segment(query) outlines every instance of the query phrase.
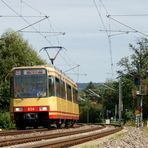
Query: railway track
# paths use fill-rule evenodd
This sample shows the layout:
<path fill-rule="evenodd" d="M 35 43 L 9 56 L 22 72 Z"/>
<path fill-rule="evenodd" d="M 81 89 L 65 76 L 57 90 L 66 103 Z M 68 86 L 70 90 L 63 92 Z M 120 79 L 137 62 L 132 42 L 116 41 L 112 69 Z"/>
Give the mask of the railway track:
<path fill-rule="evenodd" d="M 90 126 L 90 128 L 83 128 L 67 129 L 65 132 L 65 130 L 63 131 L 59 130 L 58 129 L 56 133 L 48 132 L 50 131 L 46 132 L 45 132 L 38 134 L 33 135 L 27 134 L 27 136 L 24 136 L 20 137 L 22 136 L 17 137 L 13 136 L 13 138 L 4 139 L 0 140 L 0 147 L 9 146 L 20 144 L 31 142 L 44 140 L 49 139 L 47 140 L 51 139 L 55 139 L 60 137 L 71 136 L 69 135 L 74 135 L 82 133 L 84 133 L 92 131 L 100 130 L 106 127 L 102 126 L 98 126 L 100 125 L 96 126 L 96 125 L 94 126 Z"/>
<path fill-rule="evenodd" d="M 49 129 L 45 128 L 35 129 L 19 130 L 12 130 L 0 131 L 0 136 L 11 136 L 16 135 L 27 134 L 39 132 L 49 131 L 50 129 L 50 131 L 53 130 L 58 129 L 56 127 L 52 127 Z M 78 128 L 84 126 L 84 124 L 77 124 L 73 127 L 71 128 Z M 62 127 L 61 129 L 63 129 Z"/>
<path fill-rule="evenodd" d="M 64 137 L 60 139 L 56 139 L 52 141 L 44 141 L 43 143 L 37 144 L 33 146 L 30 147 L 33 148 L 65 148 L 76 145 L 86 142 L 96 139 L 107 136 L 111 134 L 115 133 L 123 129 L 120 127 L 116 127 L 118 128 L 113 129 L 100 132 L 92 132 L 85 134 L 77 135 L 69 137 Z"/>
<path fill-rule="evenodd" d="M 33 129 L 25 130 L 14 130 L 2 131 L 0 132 L 0 136 L 10 136 L 23 134 L 27 134 L 37 132 L 47 131 L 47 129 L 45 128 L 43 129 L 35 129 L 31 130 Z"/>

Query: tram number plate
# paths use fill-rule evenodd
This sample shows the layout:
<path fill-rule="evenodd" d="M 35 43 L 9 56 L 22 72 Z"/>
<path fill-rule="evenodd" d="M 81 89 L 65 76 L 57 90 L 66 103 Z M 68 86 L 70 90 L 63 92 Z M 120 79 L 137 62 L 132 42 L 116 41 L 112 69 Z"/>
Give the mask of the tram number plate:
<path fill-rule="evenodd" d="M 33 107 L 29 107 L 28 106 L 27 111 L 35 111 L 35 108 Z"/>

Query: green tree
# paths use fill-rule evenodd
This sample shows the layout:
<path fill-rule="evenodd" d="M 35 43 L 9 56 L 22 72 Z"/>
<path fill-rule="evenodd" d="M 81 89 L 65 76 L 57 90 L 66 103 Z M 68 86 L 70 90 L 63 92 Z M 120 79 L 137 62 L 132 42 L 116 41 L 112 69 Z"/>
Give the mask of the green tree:
<path fill-rule="evenodd" d="M 10 96 L 9 85 L 9 80 L 6 79 L 10 72 L 13 67 L 22 66 L 40 65 L 45 64 L 45 61 L 42 60 L 32 48 L 28 43 L 29 42 L 25 41 L 21 35 L 21 34 L 11 31 L 12 32 L 7 32 L 2 35 L 0 39 L 0 108 L 1 110 L 4 109 L 8 110 Z"/>
<path fill-rule="evenodd" d="M 99 94 L 99 91 L 97 87 L 94 83 L 90 82 L 86 88 L 86 89 L 81 91 L 79 94 L 80 102 L 79 101 L 80 111 L 80 118 L 79 122 L 89 122 L 91 123 L 100 122 L 101 117 L 100 116 L 101 111 L 103 106 L 102 105 L 101 101 L 100 99 L 102 98 L 98 98 L 95 94 Z M 90 91 L 88 90 L 92 90 L 95 93 L 94 94 Z"/>
<path fill-rule="evenodd" d="M 118 105 L 118 98 L 119 94 L 118 96 L 119 92 L 118 94 L 119 91 L 118 86 L 119 88 L 118 83 L 119 82 L 114 81 L 110 81 L 112 80 L 108 81 L 102 85 L 100 87 L 99 85 L 100 93 L 100 94 L 102 98 L 103 109 L 102 116 L 103 118 L 107 118 L 114 117 L 115 115 L 115 105 Z"/>
<path fill-rule="evenodd" d="M 119 72 L 123 72 L 120 74 L 122 75 L 124 71 L 126 75 L 127 74 L 131 74 L 135 75 L 136 74 L 140 75 L 141 78 L 144 79 L 148 77 L 148 39 L 144 38 L 143 38 L 137 42 L 137 46 L 135 46 L 131 44 L 129 44 L 129 47 L 132 49 L 133 53 L 130 57 L 123 57 L 118 63 L 118 65 L 122 67 L 124 69 Z"/>
<path fill-rule="evenodd" d="M 124 84 L 123 85 L 123 91 L 124 95 L 123 99 L 124 103 L 124 106 L 126 109 L 133 110 L 134 113 L 134 111 L 133 104 L 132 106 L 134 100 L 131 100 L 132 96 L 131 91 L 132 93 L 132 89 L 136 89 L 134 82 L 136 79 L 138 77 L 141 86 L 145 86 L 148 87 L 148 50 L 148 39 L 144 38 L 140 38 L 136 44 L 136 45 L 129 44 L 129 47 L 132 49 L 133 53 L 130 57 L 124 57 L 120 60 L 118 64 L 123 69 L 120 71 L 118 71 L 119 76 L 122 78 Z M 148 109 L 148 106 L 145 105 L 147 104 L 145 101 L 147 101 L 147 99 L 144 99 L 144 107 L 143 108 L 145 117 L 148 116 L 148 114 L 147 112 L 144 111 Z M 144 97 L 145 98 L 146 98 L 147 92 L 146 93 Z"/>

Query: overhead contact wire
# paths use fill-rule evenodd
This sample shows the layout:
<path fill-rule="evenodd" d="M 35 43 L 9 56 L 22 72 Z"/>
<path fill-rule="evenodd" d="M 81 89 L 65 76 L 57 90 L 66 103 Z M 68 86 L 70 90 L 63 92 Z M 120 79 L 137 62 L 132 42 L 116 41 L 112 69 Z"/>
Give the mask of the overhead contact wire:
<path fill-rule="evenodd" d="M 110 57 L 111 62 L 111 66 L 112 76 L 113 74 L 113 61 L 112 54 L 111 41 L 109 34 L 109 32 L 108 32 L 104 23 L 100 12 L 98 8 L 95 0 L 93 0 L 95 6 L 99 16 L 102 24 L 104 28 L 106 31 L 107 36 L 109 45 Z M 107 15 L 108 13 L 108 12 L 106 8 L 102 2 L 103 1 L 100 1 L 106 11 Z"/>
<path fill-rule="evenodd" d="M 121 14 L 117 15 L 110 15 L 113 16 L 119 16 L 123 17 L 121 16 L 126 17 L 135 17 L 140 16 L 138 17 L 144 16 L 142 17 L 148 16 L 148 14 Z"/>
<path fill-rule="evenodd" d="M 109 15 L 107 15 L 107 17 L 118 23 L 122 25 L 135 31 L 136 32 L 145 36 L 148 37 L 148 35 L 140 31 L 139 31 L 136 29 L 125 24 L 115 19 Z"/>
<path fill-rule="evenodd" d="M 34 8 L 26 2 L 23 0 L 22 1 L 27 6 L 40 14 L 42 14 L 42 15 L 47 15 Z M 71 67 L 71 65 L 69 63 L 70 60 L 68 62 L 67 59 L 65 59 L 60 52 L 59 55 L 65 61 L 65 63 L 67 63 L 69 65 L 69 67 Z M 50 25 L 50 29 L 54 32 L 54 29 L 52 25 L 50 20 L 48 16 L 47 21 L 49 22 Z M 56 39 L 58 43 L 58 46 L 60 44 L 59 38 L 56 36 Z M 63 32 L 55 32 L 60 34 L 65 35 L 65 32 L 64 33 Z M 63 50 L 64 53 L 66 52 Z M 48 36 L 45 36 L 47 38 Z M 66 57 L 68 57 L 67 55 Z M 44 32 L 43 33 L 44 33 Z M 65 49 L 66 50 L 66 49 Z M 70 59 L 70 58 L 69 59 Z"/>
<path fill-rule="evenodd" d="M 46 15 L 45 18 L 42 19 L 37 21 L 38 22 L 35 22 L 19 30 L 18 31 L 18 32 L 30 27 L 44 20 L 48 18 Z"/>
<path fill-rule="evenodd" d="M 47 14 L 42 13 L 42 12 L 34 8 L 33 7 L 23 0 L 21 1 L 27 6 L 40 14 L 47 16 L 45 15 Z"/>
<path fill-rule="evenodd" d="M 29 26 L 31 24 L 22 16 L 21 16 L 12 8 L 3 0 L 1 0 L 6 6 L 18 16 L 24 20 Z M 39 32 L 34 26 L 31 26 L 34 30 L 40 34 L 50 45 L 52 43 L 48 40 L 47 39 L 44 35 Z"/>

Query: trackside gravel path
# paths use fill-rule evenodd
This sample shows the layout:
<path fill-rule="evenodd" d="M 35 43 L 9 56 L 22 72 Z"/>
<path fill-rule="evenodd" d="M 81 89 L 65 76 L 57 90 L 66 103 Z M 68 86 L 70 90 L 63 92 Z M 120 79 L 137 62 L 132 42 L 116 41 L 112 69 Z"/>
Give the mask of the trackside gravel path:
<path fill-rule="evenodd" d="M 125 127 L 123 131 L 117 133 L 100 139 L 95 140 L 91 142 L 86 143 L 79 145 L 71 147 L 73 148 L 148 148 L 148 128 L 141 128 L 129 127 Z"/>

